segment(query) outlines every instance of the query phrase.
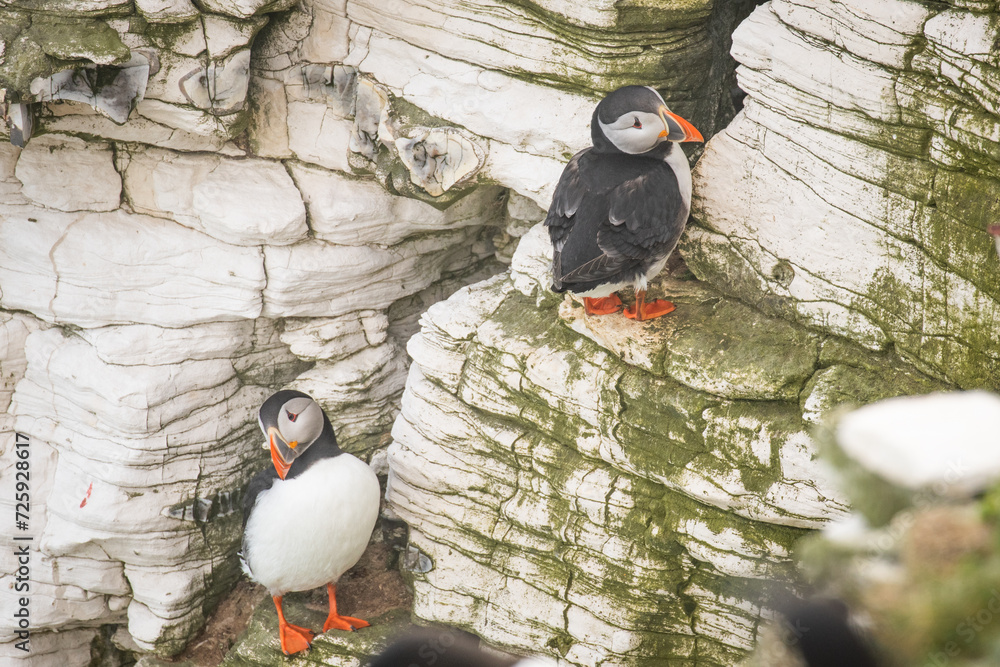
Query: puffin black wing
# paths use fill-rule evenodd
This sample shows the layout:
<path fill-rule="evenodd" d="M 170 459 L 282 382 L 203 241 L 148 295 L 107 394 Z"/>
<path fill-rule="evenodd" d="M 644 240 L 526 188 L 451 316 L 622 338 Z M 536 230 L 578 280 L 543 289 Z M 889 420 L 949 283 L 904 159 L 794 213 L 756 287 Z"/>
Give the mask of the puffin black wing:
<path fill-rule="evenodd" d="M 673 169 L 661 159 L 621 155 L 608 155 L 582 151 L 571 160 L 559 181 L 545 222 L 554 248 L 554 290 L 583 292 L 610 282 L 629 282 L 672 251 L 683 230 L 687 212 Z"/>
<path fill-rule="evenodd" d="M 622 182 L 608 197 L 608 218 L 612 226 L 602 228 L 599 244 L 603 247 L 620 252 L 630 257 L 641 257 L 651 249 L 667 247 L 667 252 L 672 251 L 680 237 L 686 222 L 687 208 L 681 196 L 676 176 L 668 164 L 652 160 L 653 167 L 634 177 Z"/>
<path fill-rule="evenodd" d="M 555 189 L 552 202 L 544 222 L 549 231 L 551 241 L 559 252 L 574 223 L 573 218 L 579 208 L 587 189 L 581 178 L 580 161 L 593 150 L 588 148 L 575 154 L 565 168 Z"/>

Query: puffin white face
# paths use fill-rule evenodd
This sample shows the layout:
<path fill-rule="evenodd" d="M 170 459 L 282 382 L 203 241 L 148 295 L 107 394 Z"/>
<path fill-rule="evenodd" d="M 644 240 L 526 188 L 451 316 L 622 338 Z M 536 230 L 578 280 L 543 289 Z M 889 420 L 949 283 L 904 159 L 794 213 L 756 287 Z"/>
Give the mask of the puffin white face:
<path fill-rule="evenodd" d="M 322 410 L 317 402 L 311 398 L 299 397 L 288 401 L 281 407 L 278 417 L 278 432 L 285 441 L 290 449 L 295 450 L 300 448 L 299 453 L 315 441 L 322 432 L 324 423 Z"/>
<path fill-rule="evenodd" d="M 664 141 L 666 141 L 665 124 L 657 114 L 644 111 L 630 111 L 620 116 L 610 124 L 599 123 L 606 137 L 618 148 L 622 151 L 629 154 L 641 154 L 651 150 Z"/>
<path fill-rule="evenodd" d="M 611 93 L 599 104 L 596 116 L 599 127 L 606 138 L 617 148 L 625 153 L 635 155 L 649 152 L 665 141 L 683 142 L 688 141 L 703 141 L 702 136 L 690 123 L 670 111 L 657 91 L 651 87 L 627 86 Z"/>

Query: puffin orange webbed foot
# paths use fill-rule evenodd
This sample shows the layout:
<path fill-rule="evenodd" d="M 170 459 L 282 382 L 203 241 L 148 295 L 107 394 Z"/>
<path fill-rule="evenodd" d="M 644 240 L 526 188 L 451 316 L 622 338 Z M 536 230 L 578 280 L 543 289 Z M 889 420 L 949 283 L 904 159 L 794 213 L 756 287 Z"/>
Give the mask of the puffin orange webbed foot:
<path fill-rule="evenodd" d="M 613 294 L 607 297 L 596 298 L 584 297 L 585 312 L 589 315 L 605 315 L 617 313 L 621 310 L 622 303 L 617 294 Z"/>
<path fill-rule="evenodd" d="M 304 627 L 288 624 L 283 627 L 279 627 L 279 636 L 282 650 L 285 655 L 290 655 L 307 650 L 311 647 L 311 643 L 316 634 Z"/>
<path fill-rule="evenodd" d="M 312 631 L 306 628 L 288 623 L 285 619 L 282 606 L 282 596 L 273 596 L 273 600 L 277 611 L 279 622 L 279 636 L 281 648 L 285 655 L 291 655 L 309 649 L 312 641 L 315 635 Z"/>
<path fill-rule="evenodd" d="M 323 632 L 327 632 L 331 629 L 337 629 L 347 631 L 352 631 L 369 626 L 369 622 L 357 618 L 346 616 L 338 616 L 329 616 L 323 626 Z"/>
<path fill-rule="evenodd" d="M 329 613 L 323 627 L 323 632 L 327 632 L 331 629 L 337 629 L 347 631 L 351 631 L 370 626 L 368 622 L 357 618 L 346 616 L 342 616 L 337 612 L 336 591 L 336 586 L 328 583 L 327 587 L 329 603 Z"/>
<path fill-rule="evenodd" d="M 647 302 L 642 305 L 642 317 L 637 319 L 635 307 L 627 307 L 623 314 L 630 319 L 636 319 L 643 321 L 659 317 L 674 311 L 676 307 L 674 303 L 666 300 L 657 299 L 651 302 Z"/>

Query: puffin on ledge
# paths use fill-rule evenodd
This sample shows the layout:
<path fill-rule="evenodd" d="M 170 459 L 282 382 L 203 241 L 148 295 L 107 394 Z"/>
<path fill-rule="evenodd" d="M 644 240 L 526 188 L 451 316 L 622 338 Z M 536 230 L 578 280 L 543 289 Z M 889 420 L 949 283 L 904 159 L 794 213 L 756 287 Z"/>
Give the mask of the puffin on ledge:
<path fill-rule="evenodd" d="M 643 321 L 674 311 L 674 304 L 665 300 L 644 301 L 648 281 L 662 270 L 686 226 L 691 200 L 691 176 L 688 161 L 676 143 L 703 140 L 702 135 L 690 123 L 669 110 L 661 96 L 653 88 L 632 85 L 611 92 L 596 106 L 591 123 L 592 146 L 575 154 L 561 174 L 545 222 L 554 250 L 552 289 L 557 292 L 568 291 L 583 297 L 587 314 L 600 315 L 618 312 L 623 303 L 615 292 L 630 284 L 636 291 L 635 305 L 624 310 L 626 317 Z"/>
<path fill-rule="evenodd" d="M 366 548 L 378 516 L 381 492 L 377 477 L 368 465 L 338 447 L 331 423 L 318 403 L 307 394 L 292 390 L 282 390 L 269 397 L 259 409 L 259 424 L 267 439 L 274 467 L 261 472 L 250 481 L 243 503 L 244 533 L 241 555 L 243 572 L 269 590 L 277 610 L 281 647 L 286 655 L 308 649 L 315 634 L 309 629 L 287 623 L 282 608 L 282 597 L 288 592 L 310 590 L 326 584 L 329 597 L 329 614 L 323 627 L 323 633 L 333 628 L 350 631 L 370 625 L 366 621 L 337 614 L 336 583 L 340 576 L 357 562 Z"/>

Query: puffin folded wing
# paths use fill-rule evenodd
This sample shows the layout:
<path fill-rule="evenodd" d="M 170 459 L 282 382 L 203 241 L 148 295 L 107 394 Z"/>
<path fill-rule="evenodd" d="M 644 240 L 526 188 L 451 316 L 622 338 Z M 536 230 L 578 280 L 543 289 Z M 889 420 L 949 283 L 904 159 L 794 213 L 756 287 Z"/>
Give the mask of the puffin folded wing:
<path fill-rule="evenodd" d="M 582 285 L 595 282 L 601 282 L 617 276 L 633 262 L 630 258 L 616 253 L 610 254 L 605 252 L 577 266 L 567 273 L 556 275 L 556 281 L 565 288 L 571 288 L 575 285 Z M 582 289 L 590 289 L 586 287 Z"/>
<path fill-rule="evenodd" d="M 668 247 L 671 251 L 684 229 L 688 213 L 688 209 L 679 190 L 677 178 L 669 165 L 659 161 L 655 166 L 634 177 L 623 182 L 608 194 L 608 219 L 612 226 L 601 229 L 600 244 L 632 257 L 643 257 L 645 250 L 657 247 Z"/>
<path fill-rule="evenodd" d="M 551 241 L 556 249 L 560 250 L 576 221 L 574 217 L 579 209 L 587 190 L 583 183 L 580 167 L 581 158 L 591 149 L 586 149 L 577 153 L 566 166 L 555 189 L 552 202 L 548 211 L 544 224 L 549 231 Z"/>

